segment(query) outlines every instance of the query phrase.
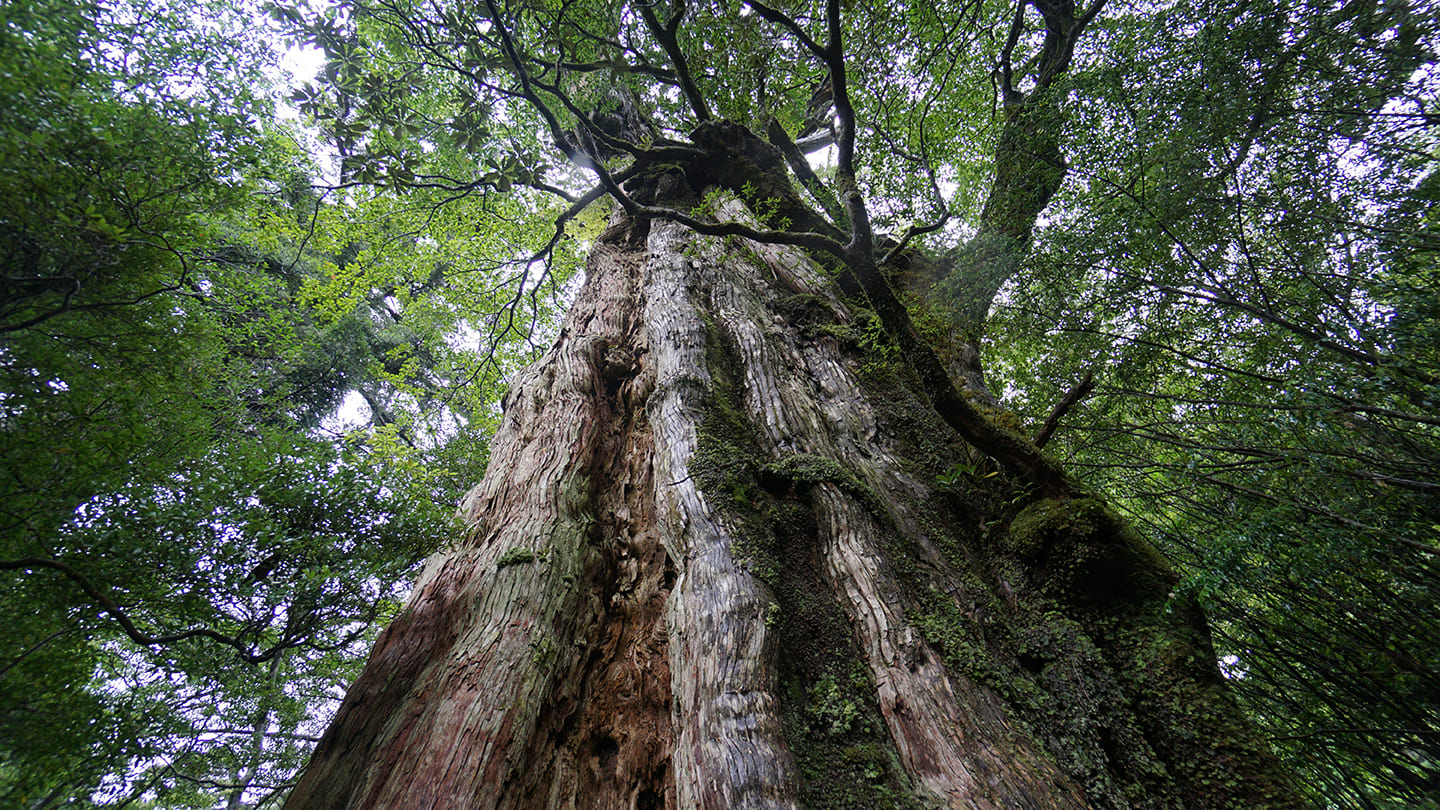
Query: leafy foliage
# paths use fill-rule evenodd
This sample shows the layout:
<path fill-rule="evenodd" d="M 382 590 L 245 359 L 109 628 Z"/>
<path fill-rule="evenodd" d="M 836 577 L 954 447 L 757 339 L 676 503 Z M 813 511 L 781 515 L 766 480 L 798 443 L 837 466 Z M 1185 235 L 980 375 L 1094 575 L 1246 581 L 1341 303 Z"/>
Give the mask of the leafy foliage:
<path fill-rule="evenodd" d="M 797 244 L 871 271 L 913 241 L 949 258 L 905 280 L 939 335 L 991 336 L 985 350 L 1010 406 L 1038 423 L 1076 379 L 1095 378 L 1094 396 L 1065 414 L 1050 450 L 1121 502 L 1188 570 L 1187 588 L 1208 603 L 1233 682 L 1274 741 L 1328 802 L 1370 807 L 1434 804 L 1438 767 L 1436 586 L 1440 280 L 1436 234 L 1436 23 L 1405 2 L 1072 5 L 1061 3 L 766 3 L 266 4 L 265 13 L 328 61 L 290 100 L 332 144 L 337 175 L 322 189 L 293 129 L 274 124 L 262 69 L 268 48 L 245 11 L 201 2 L 154 8 L 22 0 L 0 8 L 0 466 L 0 609 L 11 629 L 0 651 L 0 797 L 30 804 L 146 802 L 172 807 L 266 800 L 281 793 L 354 651 L 398 596 L 392 584 L 443 529 L 437 509 L 479 477 L 506 372 L 547 342 L 587 241 L 604 224 L 606 195 L 638 212 L 640 178 L 696 162 L 693 135 L 721 119 L 770 136 L 806 196 L 770 176 L 733 188 L 773 230 L 650 209 L 698 228 Z M 863 346 L 914 356 L 878 304 Z M 333 443 L 345 401 L 364 403 L 368 422 Z"/>
<path fill-rule="evenodd" d="M 468 218 L 470 239 L 432 237 L 434 209 L 370 197 L 334 204 L 311 190 L 309 158 L 295 150 L 296 132 L 270 122 L 268 48 L 247 10 L 190 3 L 159 10 L 121 4 L 87 7 L 38 1 L 6 4 L 0 34 L 0 407 L 0 613 L 7 625 L 0 656 L 0 804 L 33 807 L 143 804 L 168 807 L 258 804 L 281 797 L 378 627 L 397 607 L 406 574 L 449 528 L 449 507 L 482 469 L 501 379 L 532 350 L 520 338 L 542 339 L 555 309 L 550 297 L 509 297 L 500 270 L 520 263 L 494 212 L 452 207 L 445 216 Z M 345 428 L 337 412 L 355 395 L 370 406 L 369 423 Z"/>
<path fill-rule="evenodd" d="M 1437 694 L 1429 686 L 1440 667 L 1434 612 L 1440 448 L 1433 412 L 1440 374 L 1433 355 L 1435 280 L 1433 115 L 1437 37 L 1433 22 L 1400 6 L 1346 4 L 1342 7 L 1238 4 L 1113 21 L 1098 31 L 1092 69 L 1078 74 L 1070 148 L 1074 182 L 1051 209 L 1031 274 L 1013 286 L 989 328 L 1025 338 L 996 348 L 1015 407 L 1038 421 L 1073 381 L 1093 372 L 1097 394 L 1068 420 L 1057 450 L 1098 486 L 1123 497 L 1130 510 L 1190 571 L 1188 586 L 1207 602 L 1233 684 L 1322 802 L 1342 806 L 1432 806 L 1437 788 Z"/>

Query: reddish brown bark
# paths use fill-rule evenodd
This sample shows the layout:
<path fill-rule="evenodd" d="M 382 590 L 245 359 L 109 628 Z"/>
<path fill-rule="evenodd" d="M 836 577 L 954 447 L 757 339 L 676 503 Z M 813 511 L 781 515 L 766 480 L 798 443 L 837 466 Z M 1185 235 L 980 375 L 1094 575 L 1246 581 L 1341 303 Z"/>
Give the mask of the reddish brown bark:
<path fill-rule="evenodd" d="M 945 488 L 935 479 L 973 453 L 935 413 L 903 362 L 856 300 L 840 300 L 820 269 L 799 250 L 699 237 L 671 223 L 632 223 L 619 215 L 591 255 L 585 284 L 554 348 L 514 384 L 486 476 L 461 506 L 473 530 L 428 563 L 407 610 L 381 638 L 286 807 L 296 808 L 702 808 L 896 805 L 966 808 L 1207 807 L 1285 805 L 1285 794 L 1262 751 L 1246 738 L 1205 650 L 1202 619 L 1167 607 L 1169 572 L 1096 501 L 1041 498 L 1005 476 L 981 475 Z"/>

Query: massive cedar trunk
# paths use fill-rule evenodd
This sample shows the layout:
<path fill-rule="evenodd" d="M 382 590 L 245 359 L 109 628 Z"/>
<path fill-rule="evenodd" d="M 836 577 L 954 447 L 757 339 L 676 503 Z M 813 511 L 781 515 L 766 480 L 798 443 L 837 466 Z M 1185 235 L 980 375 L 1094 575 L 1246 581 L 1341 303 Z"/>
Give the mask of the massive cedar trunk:
<path fill-rule="evenodd" d="M 553 349 L 513 384 L 486 476 L 461 505 L 470 530 L 427 563 L 405 612 L 382 635 L 286 807 L 295 808 L 668 808 L 949 806 L 954 808 L 1217 807 L 1289 806 L 1290 793 L 1228 699 L 1199 613 L 1171 595 L 1172 576 L 1162 559 L 1095 497 L 1034 493 L 947 427 L 865 301 L 840 296 L 824 271 L 800 250 L 697 235 L 671 222 L 634 220 L 618 212 L 590 257 L 585 284 Z M 689 211 L 696 192 L 670 175 L 658 193 L 663 203 Z"/>

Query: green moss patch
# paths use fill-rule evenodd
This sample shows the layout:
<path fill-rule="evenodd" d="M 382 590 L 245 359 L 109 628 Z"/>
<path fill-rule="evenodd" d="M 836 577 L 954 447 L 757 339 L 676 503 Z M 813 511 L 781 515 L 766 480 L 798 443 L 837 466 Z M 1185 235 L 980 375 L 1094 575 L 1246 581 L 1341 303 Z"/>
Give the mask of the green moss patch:
<path fill-rule="evenodd" d="M 801 803 L 812 810 L 888 808 L 914 810 L 923 806 L 916 797 L 880 713 L 875 686 L 842 606 L 826 584 L 813 512 L 800 497 L 781 498 L 770 514 L 777 541 L 774 550 L 778 566 L 774 580 L 781 654 L 779 660 L 781 716 L 787 740 L 801 770 Z"/>
<path fill-rule="evenodd" d="M 835 317 L 825 298 L 814 294 L 802 293 L 777 298 L 769 302 L 768 306 L 773 311 L 783 317 L 788 324 L 798 326 L 808 326 L 826 324 L 834 324 Z"/>
<path fill-rule="evenodd" d="M 538 558 L 535 552 L 523 547 L 516 547 L 508 550 L 501 555 L 496 564 L 497 570 L 516 565 L 531 563 L 535 562 Z"/>
<path fill-rule="evenodd" d="M 773 550 L 775 538 L 764 516 L 773 509 L 773 500 L 758 483 L 758 475 L 762 462 L 751 426 L 741 410 L 734 380 L 740 374 L 739 361 L 717 325 L 707 319 L 706 363 L 711 382 L 709 389 L 694 392 L 701 400 L 702 415 L 698 426 L 696 451 L 690 462 L 690 474 L 711 505 L 725 516 L 737 535 L 730 551 L 753 575 L 768 583 L 775 579 L 777 566 Z"/>
<path fill-rule="evenodd" d="M 854 473 L 834 460 L 817 455 L 796 453 L 784 456 L 761 467 L 759 471 L 759 481 L 770 493 L 781 496 L 793 493 L 802 494 L 816 484 L 831 483 L 860 500 L 873 512 L 879 513 L 880 504 L 875 496 Z"/>
<path fill-rule="evenodd" d="M 1022 557 L 1033 559 L 1060 543 L 1089 538 L 1098 532 L 1106 519 L 1103 504 L 1094 499 L 1045 499 L 1026 507 L 1013 519 L 1007 537 L 1010 548 Z"/>

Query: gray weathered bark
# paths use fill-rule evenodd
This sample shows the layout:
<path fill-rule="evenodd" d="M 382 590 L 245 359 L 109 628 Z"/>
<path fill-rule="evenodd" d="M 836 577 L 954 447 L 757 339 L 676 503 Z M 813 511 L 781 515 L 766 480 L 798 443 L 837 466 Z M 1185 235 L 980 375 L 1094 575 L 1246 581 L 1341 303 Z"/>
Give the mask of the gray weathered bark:
<path fill-rule="evenodd" d="M 405 612 L 381 636 L 287 808 L 712 808 L 941 805 L 956 808 L 1253 807 L 1289 805 L 1285 787 L 1228 702 L 1197 612 L 1170 597 L 1171 575 L 1157 555 L 1095 498 L 1041 498 L 974 456 L 915 391 L 905 364 L 861 302 L 839 298 L 819 267 L 798 250 L 697 236 L 671 223 L 634 222 L 618 214 L 591 254 L 585 285 L 554 348 L 514 384 L 486 476 L 461 505 L 471 532 L 428 561 Z"/>

